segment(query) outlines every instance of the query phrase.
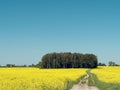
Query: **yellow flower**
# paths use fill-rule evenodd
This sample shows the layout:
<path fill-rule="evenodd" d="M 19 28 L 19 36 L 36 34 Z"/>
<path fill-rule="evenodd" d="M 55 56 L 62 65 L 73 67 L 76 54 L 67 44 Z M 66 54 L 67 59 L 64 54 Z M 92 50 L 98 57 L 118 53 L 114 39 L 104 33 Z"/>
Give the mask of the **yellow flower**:
<path fill-rule="evenodd" d="M 46 69 L 30 68 L 0 68 L 0 90 L 64 90 L 65 86 L 66 88 L 66 83 L 69 81 L 73 81 L 77 79 L 86 73 L 86 69 Z"/>
<path fill-rule="evenodd" d="M 120 66 L 108 66 L 104 67 L 99 67 L 99 69 L 95 69 L 91 71 L 92 73 L 96 74 L 99 79 L 100 80 L 104 82 L 111 83 L 120 83 L 120 72 L 119 74 L 120 70 Z"/>

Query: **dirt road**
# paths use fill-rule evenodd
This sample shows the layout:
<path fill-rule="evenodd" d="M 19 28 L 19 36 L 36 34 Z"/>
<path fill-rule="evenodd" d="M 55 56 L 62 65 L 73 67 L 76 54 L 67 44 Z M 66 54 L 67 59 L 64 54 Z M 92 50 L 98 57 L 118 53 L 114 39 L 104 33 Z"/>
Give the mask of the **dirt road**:
<path fill-rule="evenodd" d="M 88 86 L 88 79 L 89 75 L 87 74 L 78 84 L 73 86 L 70 90 L 99 90 L 97 87 L 93 86 Z"/>

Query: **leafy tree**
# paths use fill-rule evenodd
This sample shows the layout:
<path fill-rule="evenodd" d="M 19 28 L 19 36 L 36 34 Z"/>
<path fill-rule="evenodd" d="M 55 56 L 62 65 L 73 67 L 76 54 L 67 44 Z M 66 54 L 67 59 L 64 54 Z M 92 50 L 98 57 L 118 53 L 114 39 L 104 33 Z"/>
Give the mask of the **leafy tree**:
<path fill-rule="evenodd" d="M 93 54 L 88 54 L 74 53 L 66 52 L 64 53 L 49 53 L 47 54 L 42 57 L 42 61 L 38 63 L 40 64 L 37 64 L 41 66 L 39 67 L 46 68 L 81 68 L 79 67 L 84 68 L 96 68 L 97 66 L 98 61 L 97 60 L 97 56 L 96 56 Z"/>
<path fill-rule="evenodd" d="M 110 66 L 118 66 L 115 62 L 111 61 L 109 61 L 108 64 Z"/>
<path fill-rule="evenodd" d="M 98 66 L 106 66 L 106 64 L 104 63 L 100 63 L 102 62 L 98 63 Z"/>

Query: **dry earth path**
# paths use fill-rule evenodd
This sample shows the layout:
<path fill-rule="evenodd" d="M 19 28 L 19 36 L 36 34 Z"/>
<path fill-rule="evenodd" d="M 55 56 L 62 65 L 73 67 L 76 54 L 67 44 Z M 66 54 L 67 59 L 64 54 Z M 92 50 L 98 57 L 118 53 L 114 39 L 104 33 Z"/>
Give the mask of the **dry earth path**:
<path fill-rule="evenodd" d="M 88 79 L 89 75 L 88 74 L 81 80 L 80 81 L 80 82 L 72 87 L 70 90 L 100 90 L 95 86 L 88 86 Z"/>

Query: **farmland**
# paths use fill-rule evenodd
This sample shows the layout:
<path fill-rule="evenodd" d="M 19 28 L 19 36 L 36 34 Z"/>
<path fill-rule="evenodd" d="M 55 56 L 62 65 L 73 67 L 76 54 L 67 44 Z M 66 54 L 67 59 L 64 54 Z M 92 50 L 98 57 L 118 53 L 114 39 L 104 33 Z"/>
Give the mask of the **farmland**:
<path fill-rule="evenodd" d="M 90 78 L 89 81 L 89 85 L 93 85 L 97 86 L 100 90 L 120 90 L 120 75 L 119 70 L 120 72 L 120 67 L 118 66 L 108 66 L 104 67 L 99 67 L 96 69 L 91 70 Z"/>
<path fill-rule="evenodd" d="M 67 88 L 68 82 L 71 82 L 75 81 L 86 73 L 86 69 L 46 69 L 30 68 L 0 68 L 0 90 L 65 90 Z"/>
<path fill-rule="evenodd" d="M 89 80 L 89 85 L 96 86 L 101 90 L 120 90 L 120 75 L 119 70 L 120 72 L 120 67 L 118 66 L 104 66 L 89 70 L 87 69 L 52 69 L 48 69 L 30 68 L 0 68 L 0 90 L 69 90 L 72 86 L 74 83 L 78 83 L 79 82 L 75 82 L 81 77 L 85 75 L 86 75 L 86 71 L 90 71 L 89 76 L 90 76 L 88 80 Z M 69 85 L 71 86 L 69 89 Z"/>
<path fill-rule="evenodd" d="M 92 73 L 96 74 L 100 81 L 102 81 L 108 83 L 112 83 L 116 84 L 120 83 L 120 75 L 119 70 L 120 72 L 120 67 L 110 66 L 112 67 L 99 67 L 99 69 L 95 69 L 91 71 Z"/>

